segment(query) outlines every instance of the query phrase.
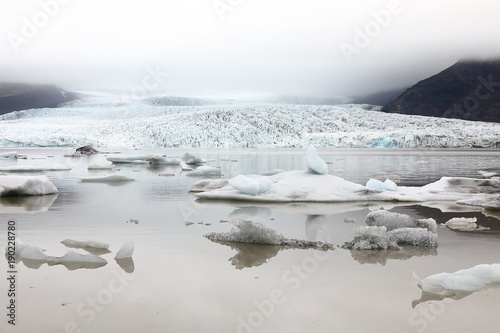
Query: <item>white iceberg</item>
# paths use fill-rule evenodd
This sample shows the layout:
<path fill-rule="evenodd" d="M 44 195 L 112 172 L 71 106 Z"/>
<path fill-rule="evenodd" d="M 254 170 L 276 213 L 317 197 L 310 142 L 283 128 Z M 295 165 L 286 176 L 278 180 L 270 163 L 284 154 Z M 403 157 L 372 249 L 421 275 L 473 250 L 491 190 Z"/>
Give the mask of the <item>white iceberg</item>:
<path fill-rule="evenodd" d="M 306 164 L 308 169 L 311 173 L 323 175 L 328 173 L 328 167 L 326 163 L 323 159 L 320 158 L 314 145 L 310 144 L 308 148 L 306 154 Z"/>
<path fill-rule="evenodd" d="M 453 273 L 441 273 L 429 276 L 423 279 L 417 283 L 418 287 L 424 292 L 444 297 L 450 297 L 455 299 L 459 299 L 478 291 L 500 286 L 500 264 L 497 263 L 493 264 L 481 264 L 470 268 L 457 271 Z"/>
<path fill-rule="evenodd" d="M 134 250 L 135 246 L 133 242 L 126 242 L 119 250 L 116 255 L 115 258 L 115 260 L 130 258 L 132 257 Z"/>
<path fill-rule="evenodd" d="M 22 260 L 30 260 L 43 261 L 47 261 L 49 257 L 37 246 L 25 246 L 21 253 L 20 254 Z"/>
<path fill-rule="evenodd" d="M 43 176 L 0 176 L 0 197 L 7 196 L 17 196 L 40 195 L 44 195 L 58 193 L 57 188 L 51 183 L 47 177 L 42 175 Z"/>
<path fill-rule="evenodd" d="M 369 179 L 366 184 L 366 187 L 369 188 L 381 191 L 397 191 L 397 187 L 398 188 L 396 183 L 389 179 L 387 179 L 383 182 L 380 181 L 375 179 Z"/>
<path fill-rule="evenodd" d="M 182 170 L 185 171 L 193 171 L 194 169 L 185 163 L 186 162 L 180 161 L 180 165 Z"/>
<path fill-rule="evenodd" d="M 101 176 L 91 177 L 84 177 L 80 178 L 81 183 L 82 182 L 95 183 L 122 183 L 126 182 L 135 181 L 135 179 L 127 176 L 121 175 L 107 175 L 109 176 L 105 176 L 99 177 Z"/>
<path fill-rule="evenodd" d="M 18 153 L 15 151 L 11 151 L 13 152 L 0 152 L 0 159 L 17 159 L 18 157 Z"/>
<path fill-rule="evenodd" d="M 182 161 L 187 164 L 199 164 L 206 163 L 206 160 L 191 153 L 187 152 L 181 157 L 181 159 Z"/>
<path fill-rule="evenodd" d="M 199 166 L 193 171 L 187 173 L 186 175 L 192 177 L 208 177 L 221 176 L 221 169 L 216 167 L 210 166 Z"/>
<path fill-rule="evenodd" d="M 16 165 L 12 166 L 0 167 L 0 171 L 5 172 L 15 172 L 19 173 L 23 172 L 27 173 L 31 172 L 35 173 L 35 172 L 58 171 L 68 171 L 72 168 L 67 165 L 59 163 L 52 163 L 54 164 L 34 165 Z"/>
<path fill-rule="evenodd" d="M 384 210 L 380 210 L 371 212 L 366 216 L 365 223 L 369 226 L 385 226 L 387 229 L 387 231 L 391 231 L 395 229 L 402 228 L 424 228 L 434 233 L 438 232 L 437 231 L 437 225 L 435 220 L 431 218 L 425 219 L 416 219 L 404 214 L 396 213 Z"/>
<path fill-rule="evenodd" d="M 152 164 L 171 165 L 180 165 L 181 161 L 179 158 L 168 158 L 163 155 L 154 155 L 145 160 Z"/>
<path fill-rule="evenodd" d="M 243 175 L 239 175 L 235 177 L 228 180 L 229 185 L 239 192 L 246 194 L 255 196 L 260 193 L 264 193 L 269 191 L 272 186 L 272 182 L 267 178 L 259 178 L 255 179 Z"/>
<path fill-rule="evenodd" d="M 107 249 L 109 248 L 109 244 L 93 240 L 81 241 L 74 240 L 70 239 L 67 239 L 60 242 L 67 247 L 78 248 L 83 248 L 87 247 L 99 249 Z"/>
<path fill-rule="evenodd" d="M 83 268 L 91 268 L 89 267 L 85 267 L 85 264 L 95 265 L 98 266 L 107 264 L 106 260 L 98 256 L 91 254 L 82 254 L 72 251 L 68 251 L 64 256 L 60 257 L 54 257 L 52 256 L 48 257 L 48 261 L 49 265 L 54 265 L 61 264 L 66 266 L 70 269 Z"/>
<path fill-rule="evenodd" d="M 477 218 L 475 217 L 470 218 L 460 217 L 456 217 L 451 219 L 444 223 L 444 225 L 453 230 L 465 231 L 484 230 L 485 228 L 477 225 Z"/>
<path fill-rule="evenodd" d="M 16 238 L 15 241 L 14 255 L 17 256 L 19 256 L 25 248 L 29 247 L 29 246 L 25 244 L 18 238 Z M 5 253 L 11 255 L 13 254 L 11 253 L 9 253 L 9 245 L 8 243 L 5 247 Z"/>

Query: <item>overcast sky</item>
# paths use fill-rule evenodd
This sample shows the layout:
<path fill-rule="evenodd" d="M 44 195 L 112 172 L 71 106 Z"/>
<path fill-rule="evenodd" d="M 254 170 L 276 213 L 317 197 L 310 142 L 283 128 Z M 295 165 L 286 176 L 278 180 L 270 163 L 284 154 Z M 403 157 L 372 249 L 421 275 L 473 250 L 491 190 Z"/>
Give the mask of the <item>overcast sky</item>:
<path fill-rule="evenodd" d="M 361 94 L 408 86 L 449 66 L 464 57 L 500 57 L 500 1 L 496 0 L 260 0 L 144 0 L 137 1 L 116 0 L 0 0 L 0 81 L 20 81 L 53 82 L 74 88 L 116 87 L 129 90 L 139 85 L 156 86 L 172 94 L 196 95 L 257 93 L 296 94 L 325 96 Z M 151 71 L 160 72 L 155 80 Z"/>

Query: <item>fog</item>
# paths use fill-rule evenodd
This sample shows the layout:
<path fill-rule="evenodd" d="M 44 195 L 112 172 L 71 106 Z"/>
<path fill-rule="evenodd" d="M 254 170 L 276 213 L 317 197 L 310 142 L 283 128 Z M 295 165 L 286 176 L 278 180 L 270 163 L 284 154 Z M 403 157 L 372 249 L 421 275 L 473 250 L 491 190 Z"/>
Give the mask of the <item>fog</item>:
<path fill-rule="evenodd" d="M 178 95 L 207 95 L 276 94 L 330 96 L 342 95 L 353 96 L 409 86 L 444 69 L 462 58 L 500 57 L 500 21 L 498 17 L 500 2 L 495 0 L 462 1 L 440 0 L 373 0 L 369 1 L 325 0 L 144 0 L 138 1 L 98 0 L 26 0 L 22 1 L 2 1 L 0 5 L 0 81 L 55 83 L 69 89 L 129 89 L 146 84 L 153 90 Z"/>

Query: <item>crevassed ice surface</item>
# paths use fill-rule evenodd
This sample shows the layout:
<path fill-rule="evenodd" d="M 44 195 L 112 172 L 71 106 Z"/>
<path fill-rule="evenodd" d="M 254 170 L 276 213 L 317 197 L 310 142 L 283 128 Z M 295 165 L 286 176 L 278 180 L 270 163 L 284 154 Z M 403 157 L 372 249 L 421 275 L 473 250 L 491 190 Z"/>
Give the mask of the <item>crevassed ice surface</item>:
<path fill-rule="evenodd" d="M 82 99 L 58 109 L 37 109 L 14 112 L 0 117 L 0 145 L 5 146 L 74 146 L 91 144 L 98 147 L 117 147 L 132 148 L 155 147 L 200 147 L 204 148 L 219 147 L 230 148 L 253 147 L 305 147 L 311 143 L 321 147 L 468 147 L 472 145 L 493 146 L 500 141 L 500 124 L 433 118 L 431 122 L 427 117 L 380 113 L 377 106 L 348 104 L 331 106 L 265 104 L 188 106 L 154 106 L 138 101 L 122 102 L 117 96 L 109 95 L 94 96 L 88 95 Z"/>

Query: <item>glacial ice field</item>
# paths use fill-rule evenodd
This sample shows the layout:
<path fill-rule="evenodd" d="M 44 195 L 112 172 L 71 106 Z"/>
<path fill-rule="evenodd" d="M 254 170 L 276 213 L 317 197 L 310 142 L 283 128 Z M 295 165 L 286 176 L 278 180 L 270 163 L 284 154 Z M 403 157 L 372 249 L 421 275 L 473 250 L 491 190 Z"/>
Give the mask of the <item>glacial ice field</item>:
<path fill-rule="evenodd" d="M 182 147 L 210 148 L 283 147 L 306 147 L 312 143 L 319 147 L 371 148 L 376 147 L 418 148 L 422 147 L 445 148 L 495 147 L 500 140 L 500 124 L 437 118 L 392 114 L 380 112 L 380 107 L 371 105 L 346 104 L 329 106 L 313 105 L 260 104 L 256 103 L 182 106 L 160 105 L 143 100 L 124 100 L 118 95 L 87 92 L 78 100 L 56 109 L 34 109 L 15 112 L 0 116 L 0 145 L 5 147 L 14 146 L 72 147 L 91 144 L 96 147 L 143 148 Z"/>

